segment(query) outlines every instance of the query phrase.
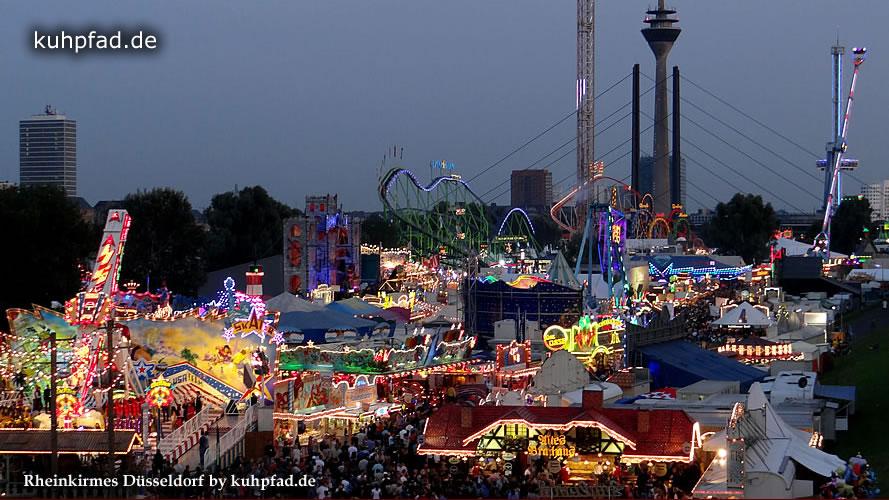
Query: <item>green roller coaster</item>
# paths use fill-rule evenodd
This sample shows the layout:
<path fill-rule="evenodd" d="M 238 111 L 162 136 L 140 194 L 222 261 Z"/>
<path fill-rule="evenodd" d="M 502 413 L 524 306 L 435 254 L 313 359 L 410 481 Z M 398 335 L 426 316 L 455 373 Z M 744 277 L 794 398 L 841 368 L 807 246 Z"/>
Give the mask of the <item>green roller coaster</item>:
<path fill-rule="evenodd" d="M 412 249 L 422 255 L 439 255 L 442 261 L 453 266 L 460 266 L 465 259 L 478 257 L 483 262 L 495 261 L 503 255 L 531 248 L 540 249 L 534 238 L 533 224 L 527 214 L 521 209 L 511 209 L 499 224 L 494 224 L 495 220 L 485 204 L 458 175 L 437 177 L 429 184 L 424 186 L 411 171 L 396 167 L 389 170 L 380 180 L 379 195 L 385 210 L 405 226 L 403 233 Z"/>

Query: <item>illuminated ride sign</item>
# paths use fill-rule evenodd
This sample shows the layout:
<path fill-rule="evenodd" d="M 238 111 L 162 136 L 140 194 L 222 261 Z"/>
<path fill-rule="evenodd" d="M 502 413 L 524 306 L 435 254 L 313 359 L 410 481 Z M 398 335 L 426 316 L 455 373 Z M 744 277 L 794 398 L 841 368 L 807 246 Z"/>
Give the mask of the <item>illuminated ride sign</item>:
<path fill-rule="evenodd" d="M 164 379 L 165 378 L 161 375 L 151 383 L 147 396 L 150 407 L 159 407 L 168 406 L 172 398 L 172 384 Z"/>
<path fill-rule="evenodd" d="M 106 321 L 111 305 L 111 295 L 116 292 L 121 260 L 131 221 L 128 213 L 124 210 L 111 210 L 108 215 L 101 244 L 97 254 L 96 264 L 85 291 L 81 292 L 75 297 L 66 302 L 65 308 L 67 323 L 74 325 L 97 325 Z"/>
<path fill-rule="evenodd" d="M 498 370 L 508 366 L 521 366 L 525 368 L 530 367 L 531 355 L 531 345 L 530 340 L 523 343 L 513 341 L 508 345 L 497 345 L 496 352 L 496 360 L 495 365 Z"/>
<path fill-rule="evenodd" d="M 625 329 L 623 320 L 615 318 L 609 318 L 596 322 L 592 322 L 590 316 L 583 316 L 573 327 L 565 328 L 559 325 L 552 325 L 545 330 L 543 337 L 544 345 L 550 350 L 555 351 L 564 349 L 576 354 L 590 354 L 594 355 L 600 352 L 610 353 L 614 350 L 611 346 L 616 344 L 620 345 L 622 341 L 621 335 Z M 600 335 L 610 335 L 607 342 L 603 343 L 599 340 Z"/>
<path fill-rule="evenodd" d="M 277 350 L 277 372 L 322 371 L 331 371 L 339 373 L 374 374 L 394 373 L 467 361 L 471 358 L 471 350 L 475 343 L 475 336 L 454 342 L 440 341 L 430 357 L 430 346 L 423 342 L 401 349 L 384 347 L 378 350 L 366 348 L 362 349 L 349 349 L 347 345 L 341 350 L 325 349 L 312 343 L 295 347 L 283 346 Z"/>

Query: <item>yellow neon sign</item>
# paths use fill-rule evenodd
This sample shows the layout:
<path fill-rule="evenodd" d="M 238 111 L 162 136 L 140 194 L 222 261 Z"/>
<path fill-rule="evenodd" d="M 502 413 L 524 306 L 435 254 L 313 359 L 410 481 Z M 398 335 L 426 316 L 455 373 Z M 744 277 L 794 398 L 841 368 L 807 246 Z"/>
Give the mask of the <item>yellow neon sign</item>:
<path fill-rule="evenodd" d="M 599 335 L 605 333 L 611 333 L 608 344 L 616 344 L 621 343 L 620 332 L 624 331 L 624 324 L 622 320 L 614 318 L 610 318 L 597 322 L 592 322 L 589 316 L 583 316 L 578 322 L 570 328 L 565 328 L 559 325 L 552 325 L 545 330 L 543 337 L 544 343 L 547 348 L 554 351 L 564 349 L 574 352 L 587 352 L 594 351 L 600 347 Z"/>

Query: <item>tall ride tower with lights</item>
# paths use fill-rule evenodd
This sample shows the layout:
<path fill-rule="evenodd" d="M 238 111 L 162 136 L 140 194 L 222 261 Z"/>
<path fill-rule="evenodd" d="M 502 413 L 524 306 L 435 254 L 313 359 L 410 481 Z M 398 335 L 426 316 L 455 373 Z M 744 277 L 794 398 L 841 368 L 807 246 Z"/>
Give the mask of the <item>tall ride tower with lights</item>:
<path fill-rule="evenodd" d="M 593 178 L 594 150 L 594 108 L 595 42 L 595 0 L 577 0 L 577 71 L 576 94 L 577 116 L 577 178 L 578 186 L 585 186 Z M 579 193 L 581 198 L 577 200 L 578 212 L 578 220 L 583 220 L 586 212 L 586 206 L 591 197 L 585 188 Z"/>

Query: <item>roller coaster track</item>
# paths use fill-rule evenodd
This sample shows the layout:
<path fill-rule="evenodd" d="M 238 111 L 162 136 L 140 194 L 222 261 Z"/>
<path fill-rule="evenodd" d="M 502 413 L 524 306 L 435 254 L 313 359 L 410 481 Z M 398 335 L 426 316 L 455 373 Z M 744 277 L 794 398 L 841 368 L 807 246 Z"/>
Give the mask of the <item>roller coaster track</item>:
<path fill-rule="evenodd" d="M 389 170 L 381 179 L 378 193 L 385 210 L 409 228 L 409 236 L 413 248 L 422 253 L 437 254 L 444 248 L 447 259 L 476 257 L 490 243 L 485 204 L 458 175 L 437 177 L 425 187 L 411 171 L 396 167 Z"/>
<path fill-rule="evenodd" d="M 592 192 L 596 183 L 602 180 L 609 180 L 616 183 L 624 189 L 633 193 L 638 201 L 643 197 L 623 181 L 607 176 L 599 175 L 579 186 L 577 186 L 564 197 L 552 206 L 550 213 L 551 217 L 563 231 L 569 231 L 573 233 L 584 228 L 570 225 L 565 221 L 560 216 L 565 205 L 573 199 L 577 193 L 585 190 Z M 631 207 L 616 207 L 625 210 Z"/>

